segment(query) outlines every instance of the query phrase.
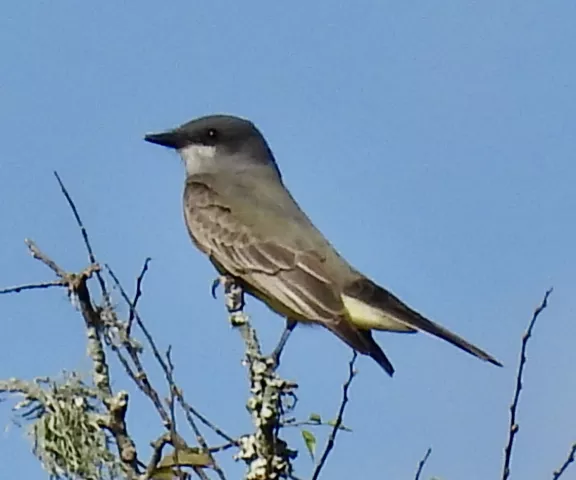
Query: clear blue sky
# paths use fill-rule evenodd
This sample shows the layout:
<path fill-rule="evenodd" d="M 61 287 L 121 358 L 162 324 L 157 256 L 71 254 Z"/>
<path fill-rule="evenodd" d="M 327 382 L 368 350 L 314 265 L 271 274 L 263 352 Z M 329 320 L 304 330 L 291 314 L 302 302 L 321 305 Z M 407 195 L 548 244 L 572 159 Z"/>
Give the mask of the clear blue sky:
<path fill-rule="evenodd" d="M 51 173 L 58 169 L 81 210 L 100 259 L 113 265 L 126 285 L 131 284 L 146 256 L 153 257 L 140 312 L 163 347 L 173 346 L 177 375 L 194 405 L 236 435 L 250 427 L 243 405 L 247 396 L 239 336 L 228 327 L 222 303 L 211 299 L 209 289 L 214 273 L 207 260 L 193 249 L 185 232 L 180 206 L 183 172 L 177 156 L 141 140 L 144 133 L 170 127 L 200 115 L 222 111 L 252 118 L 268 137 L 290 190 L 325 234 L 353 264 L 428 315 L 493 353 L 506 365 L 499 370 L 428 336 L 376 335 L 398 370 L 392 381 L 370 359 L 361 358 L 345 422 L 355 433 L 341 436 L 324 478 L 413 478 L 415 466 L 429 445 L 434 449 L 425 478 L 484 480 L 499 477 L 521 332 L 549 285 L 556 288 L 530 348 L 513 473 L 517 479 L 549 478 L 576 437 L 574 370 L 576 366 L 576 189 L 576 61 L 576 3 L 568 1 L 415 1 L 269 1 L 77 2 L 6 2 L 0 20 L 0 246 L 0 286 L 52 279 L 50 272 L 29 257 L 22 240 L 29 236 L 65 267 L 78 270 L 87 264 L 78 232 Z M 56 374 L 64 368 L 88 371 L 82 323 L 61 290 L 0 297 L 0 378 Z M 350 355 L 348 349 L 321 328 L 296 331 L 284 358 L 282 373 L 300 384 L 299 412 L 334 416 Z M 45 479 L 19 430 L 0 434 L 0 477 Z M 143 448 L 161 429 L 147 403 L 134 398 L 130 413 L 131 430 Z M 253 301 L 248 306 L 267 346 L 272 346 L 284 322 Z M 306 478 L 311 463 L 303 450 L 296 472 Z M 1 404 L 0 425 L 9 424 L 9 407 Z M 237 479 L 242 466 L 224 462 Z M 127 385 L 117 376 L 116 388 Z"/>

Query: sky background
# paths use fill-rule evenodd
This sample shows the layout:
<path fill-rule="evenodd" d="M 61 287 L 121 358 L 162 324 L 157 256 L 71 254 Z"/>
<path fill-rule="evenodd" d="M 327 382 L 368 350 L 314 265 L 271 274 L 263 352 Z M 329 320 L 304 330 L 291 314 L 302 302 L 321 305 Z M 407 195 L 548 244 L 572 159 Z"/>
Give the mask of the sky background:
<path fill-rule="evenodd" d="M 576 439 L 576 347 L 576 161 L 576 61 L 576 2 L 551 0 L 396 2 L 384 0 L 334 1 L 256 1 L 88 2 L 31 0 L 4 4 L 0 22 L 0 287 L 52 279 L 51 272 L 29 257 L 22 239 L 31 238 L 66 269 L 79 270 L 88 264 L 79 233 L 51 172 L 57 169 L 80 209 L 99 259 L 110 264 L 130 289 L 147 255 L 153 258 L 145 284 L 140 313 L 163 349 L 172 345 L 177 377 L 192 404 L 233 435 L 251 429 L 244 407 L 247 391 L 240 336 L 229 328 L 222 302 L 210 298 L 213 267 L 189 242 L 181 214 L 182 167 L 175 154 L 144 142 L 142 136 L 212 112 L 231 113 L 251 118 L 267 136 L 289 188 L 320 229 L 355 266 L 424 313 L 489 351 L 506 365 L 500 370 L 427 335 L 406 336 L 380 333 L 376 336 L 397 369 L 391 380 L 369 358 L 360 358 L 345 423 L 355 431 L 340 436 L 323 478 L 413 479 L 417 464 L 429 445 L 434 449 L 423 478 L 499 479 L 521 334 L 548 286 L 556 289 L 530 343 L 512 479 L 550 478 Z M 54 375 L 65 369 L 89 372 L 82 321 L 60 289 L 0 297 L 0 378 Z M 299 416 L 316 412 L 329 419 L 336 413 L 351 351 L 323 329 L 301 329 L 292 336 L 280 372 L 299 383 Z M 46 479 L 21 431 L 11 425 L 10 403 L 0 404 L 0 425 L 11 427 L 0 435 L 0 478 Z M 134 394 L 129 413 L 130 428 L 144 454 L 162 428 L 149 404 Z M 271 349 L 282 329 L 282 319 L 251 300 L 247 305 L 266 347 Z M 300 453 L 295 473 L 308 478 L 312 464 L 296 431 L 287 436 Z M 237 479 L 244 467 L 223 454 L 223 466 Z M 114 388 L 132 388 L 120 375 L 114 376 Z M 574 467 L 564 478 L 575 478 Z"/>

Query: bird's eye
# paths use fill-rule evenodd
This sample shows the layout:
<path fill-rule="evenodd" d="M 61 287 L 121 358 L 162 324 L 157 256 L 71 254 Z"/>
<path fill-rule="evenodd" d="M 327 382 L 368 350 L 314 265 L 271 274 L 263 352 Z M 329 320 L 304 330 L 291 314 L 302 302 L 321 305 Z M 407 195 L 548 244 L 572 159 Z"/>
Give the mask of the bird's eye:
<path fill-rule="evenodd" d="M 212 129 L 208 129 L 206 133 L 206 136 L 208 140 L 214 141 L 217 139 L 218 135 L 218 133 L 216 129 L 210 128 Z"/>

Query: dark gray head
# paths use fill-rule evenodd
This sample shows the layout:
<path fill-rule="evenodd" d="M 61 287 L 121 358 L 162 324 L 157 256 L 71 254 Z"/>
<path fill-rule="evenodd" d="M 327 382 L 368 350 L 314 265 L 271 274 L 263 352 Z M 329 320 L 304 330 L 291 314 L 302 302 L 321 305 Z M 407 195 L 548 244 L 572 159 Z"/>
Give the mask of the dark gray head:
<path fill-rule="evenodd" d="M 271 166 L 280 177 L 273 155 L 264 137 L 252 122 L 238 117 L 226 115 L 210 115 L 193 120 L 169 131 L 144 136 L 146 141 L 177 150 L 185 163 L 188 174 L 205 173 L 226 169 L 241 170 L 256 166 Z"/>

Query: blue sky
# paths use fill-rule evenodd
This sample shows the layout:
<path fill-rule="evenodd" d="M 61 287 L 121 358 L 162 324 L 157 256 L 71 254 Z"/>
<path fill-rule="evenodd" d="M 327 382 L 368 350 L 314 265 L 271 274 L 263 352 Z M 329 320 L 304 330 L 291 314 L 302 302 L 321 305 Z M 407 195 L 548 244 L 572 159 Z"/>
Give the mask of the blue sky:
<path fill-rule="evenodd" d="M 76 228 L 51 172 L 57 169 L 78 204 L 100 259 L 112 265 L 127 286 L 133 282 L 145 257 L 153 257 L 140 312 L 162 346 L 172 345 L 177 374 L 192 403 L 232 433 L 240 434 L 250 427 L 243 405 L 247 396 L 240 338 L 228 326 L 222 303 L 209 297 L 213 268 L 189 243 L 181 215 L 182 167 L 174 154 L 143 142 L 143 133 L 171 127 L 200 115 L 224 111 L 253 119 L 267 136 L 291 191 L 322 231 L 353 264 L 424 313 L 496 355 L 506 366 L 499 370 L 429 336 L 376 335 L 398 370 L 392 381 L 369 359 L 361 357 L 345 421 L 355 432 L 340 437 L 324 478 L 412 478 L 418 461 L 429 446 L 434 449 L 424 477 L 480 479 L 499 478 L 521 333 L 548 286 L 556 288 L 530 346 L 513 478 L 547 478 L 562 461 L 575 437 L 576 300 L 575 213 L 576 38 L 574 1 L 392 2 L 386 0 L 262 2 L 82 2 L 64 1 L 7 2 L 0 20 L 0 136 L 3 146 L 0 161 L 0 286 L 52 279 L 49 271 L 28 256 L 22 239 L 29 236 L 66 268 L 81 269 L 87 260 Z M 0 378 L 51 375 L 67 368 L 88 372 L 82 323 L 61 290 L 0 297 Z M 282 374 L 299 382 L 299 414 L 335 415 L 351 352 L 321 328 L 295 332 L 282 363 Z M 19 429 L 0 434 L 1 477 L 45 479 Z M 143 451 L 161 429 L 148 405 L 134 394 L 130 412 L 131 428 Z M 252 300 L 248 306 L 265 344 L 271 348 L 284 322 Z M 294 445 L 302 449 L 296 472 L 305 478 L 312 468 L 297 435 L 289 434 Z M 243 467 L 227 460 L 223 463 L 236 479 Z M 1 404 L 0 425 L 10 424 L 9 407 Z M 115 387 L 129 386 L 118 375 Z"/>

